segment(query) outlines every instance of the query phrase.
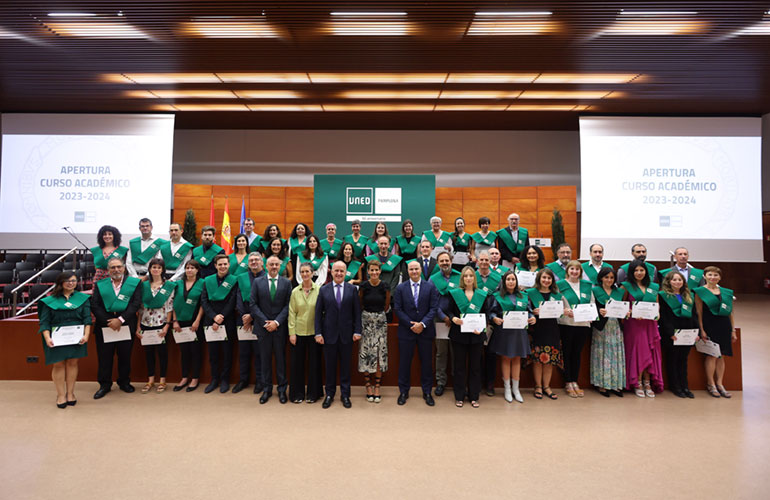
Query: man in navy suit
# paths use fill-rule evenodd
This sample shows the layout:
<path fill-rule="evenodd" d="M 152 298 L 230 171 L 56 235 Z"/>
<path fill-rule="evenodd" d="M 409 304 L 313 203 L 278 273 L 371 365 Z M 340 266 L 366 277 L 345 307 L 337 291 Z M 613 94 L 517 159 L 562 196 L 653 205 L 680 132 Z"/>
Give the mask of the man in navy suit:
<path fill-rule="evenodd" d="M 272 395 L 272 360 L 274 356 L 276 363 L 277 386 L 280 404 L 285 404 L 288 399 L 286 393 L 287 386 L 285 353 L 288 328 L 288 314 L 290 297 L 292 290 L 292 285 L 288 279 L 278 275 L 282 261 L 277 256 L 272 256 L 267 259 L 267 274 L 255 279 L 252 284 L 250 303 L 250 313 L 253 319 L 253 329 L 258 338 L 263 386 L 265 390 L 260 398 L 260 404 L 266 403 Z"/>
<path fill-rule="evenodd" d="M 341 400 L 345 408 L 351 408 L 350 393 L 351 361 L 353 343 L 361 338 L 361 310 L 358 292 L 354 286 L 345 282 L 346 265 L 340 260 L 332 265 L 332 282 L 321 287 L 316 303 L 315 322 L 315 339 L 317 343 L 322 344 L 326 368 L 326 395 L 321 407 L 329 409 L 335 394 L 336 384 L 337 364 L 340 364 L 340 382 Z"/>
<path fill-rule="evenodd" d="M 399 359 L 399 370 L 398 381 L 400 393 L 397 403 L 404 406 L 409 396 L 411 364 L 415 348 L 417 348 L 421 366 L 421 384 L 423 392 L 423 397 L 427 405 L 431 406 L 435 404 L 431 394 L 433 377 L 432 364 L 433 340 L 435 336 L 434 317 L 438 308 L 439 294 L 432 282 L 421 279 L 422 269 L 418 261 L 411 261 L 408 265 L 409 280 L 400 284 L 395 291 L 394 304 L 394 310 L 399 320 L 398 331 Z"/>

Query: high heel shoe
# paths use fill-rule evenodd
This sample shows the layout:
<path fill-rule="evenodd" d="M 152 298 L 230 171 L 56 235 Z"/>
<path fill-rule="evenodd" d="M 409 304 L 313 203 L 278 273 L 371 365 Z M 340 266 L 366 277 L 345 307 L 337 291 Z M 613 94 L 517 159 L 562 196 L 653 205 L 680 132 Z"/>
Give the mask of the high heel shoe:
<path fill-rule="evenodd" d="M 716 387 L 721 397 L 726 398 L 731 398 L 732 394 L 726 391 L 726 389 L 721 385 L 717 385 Z"/>
<path fill-rule="evenodd" d="M 644 393 L 646 397 L 651 398 L 655 398 L 655 395 L 651 388 L 651 384 L 650 381 L 645 381 L 644 384 Z"/>
<path fill-rule="evenodd" d="M 65 401 L 64 403 L 56 403 L 57 408 L 61 409 L 65 409 L 68 405 L 69 404 Z"/>

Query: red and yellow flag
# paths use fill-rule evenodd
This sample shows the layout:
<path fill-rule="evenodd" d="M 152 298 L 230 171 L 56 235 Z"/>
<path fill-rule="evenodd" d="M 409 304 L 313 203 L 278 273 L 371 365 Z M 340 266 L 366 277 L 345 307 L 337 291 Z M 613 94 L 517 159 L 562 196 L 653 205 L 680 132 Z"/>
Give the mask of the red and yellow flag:
<path fill-rule="evenodd" d="M 230 220 L 228 210 L 228 200 L 226 196 L 221 234 L 221 240 L 220 245 L 225 251 L 226 255 L 233 253 L 232 244 L 231 233 Z"/>

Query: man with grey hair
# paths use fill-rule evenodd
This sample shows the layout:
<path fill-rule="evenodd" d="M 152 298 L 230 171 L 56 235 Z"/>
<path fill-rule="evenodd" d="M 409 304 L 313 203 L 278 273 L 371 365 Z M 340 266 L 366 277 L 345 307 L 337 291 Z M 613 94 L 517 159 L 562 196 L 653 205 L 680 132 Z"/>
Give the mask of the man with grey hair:
<path fill-rule="evenodd" d="M 670 268 L 664 269 L 660 271 L 660 275 L 663 277 L 671 271 L 675 270 L 682 274 L 687 284 L 691 291 L 696 288 L 705 284 L 704 274 L 703 270 L 698 269 L 689 264 L 689 253 L 686 247 L 679 247 L 675 249 L 674 254 L 675 264 Z"/>
<path fill-rule="evenodd" d="M 433 216 L 430 220 L 431 230 L 427 230 L 423 232 L 422 239 L 430 242 L 433 248 L 432 252 L 430 256 L 435 259 L 440 252 L 446 251 L 453 255 L 452 233 L 441 230 L 442 220 L 439 216 Z"/>
<path fill-rule="evenodd" d="M 520 218 L 519 214 L 515 213 L 511 213 L 508 217 L 508 226 L 497 231 L 497 245 L 501 253 L 503 265 L 513 269 L 515 264 L 519 262 L 519 256 L 523 250 L 529 243 L 528 229 L 519 226 Z"/>
<path fill-rule="evenodd" d="M 236 309 L 238 313 L 236 317 L 237 325 L 245 330 L 253 332 L 254 327 L 249 304 L 252 285 L 254 280 L 264 275 L 262 255 L 258 252 L 251 252 L 248 256 L 248 271 L 238 275 L 238 292 L 236 298 Z M 258 339 L 239 340 L 238 344 L 239 356 L 239 380 L 232 390 L 233 393 L 238 393 L 249 385 L 252 364 L 255 370 L 255 379 L 254 394 L 262 392 L 262 375 Z"/>

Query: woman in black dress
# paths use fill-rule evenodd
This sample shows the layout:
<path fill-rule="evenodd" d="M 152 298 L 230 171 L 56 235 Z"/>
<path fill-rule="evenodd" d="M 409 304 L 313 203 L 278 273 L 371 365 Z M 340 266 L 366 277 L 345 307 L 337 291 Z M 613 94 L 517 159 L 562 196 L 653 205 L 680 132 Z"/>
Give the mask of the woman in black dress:
<path fill-rule="evenodd" d="M 181 355 L 181 365 L 182 379 L 173 389 L 174 393 L 186 388 L 186 392 L 191 392 L 198 388 L 201 367 L 204 339 L 201 325 L 203 310 L 200 306 L 200 298 L 203 288 L 203 282 L 200 278 L 200 265 L 196 260 L 192 259 L 185 264 L 184 278 L 176 282 L 173 305 L 173 330 L 179 333 L 182 328 L 189 327 L 196 335 L 196 340 L 188 342 L 177 342 Z"/>
<path fill-rule="evenodd" d="M 541 400 L 544 395 L 553 400 L 558 399 L 557 395 L 553 393 L 550 387 L 553 365 L 563 369 L 559 326 L 556 319 L 552 318 L 543 319 L 539 317 L 541 303 L 549 301 L 561 301 L 563 297 L 559 294 L 555 281 L 554 273 L 548 267 L 538 271 L 535 281 L 535 287 L 527 290 L 528 297 L 534 314 L 537 319 L 536 324 L 532 330 L 532 346 L 531 359 L 534 364 L 535 388 L 534 397 Z"/>
<path fill-rule="evenodd" d="M 683 275 L 676 270 L 672 270 L 667 273 L 662 282 L 659 294 L 660 313 L 659 326 L 662 347 L 666 355 L 666 361 L 669 387 L 674 394 L 681 398 L 694 398 L 693 393 L 689 390 L 687 376 L 687 359 L 691 349 L 691 345 L 673 345 L 676 338 L 676 331 L 682 329 L 699 329 L 699 323 L 695 311 L 694 300 Z"/>

